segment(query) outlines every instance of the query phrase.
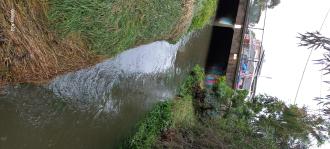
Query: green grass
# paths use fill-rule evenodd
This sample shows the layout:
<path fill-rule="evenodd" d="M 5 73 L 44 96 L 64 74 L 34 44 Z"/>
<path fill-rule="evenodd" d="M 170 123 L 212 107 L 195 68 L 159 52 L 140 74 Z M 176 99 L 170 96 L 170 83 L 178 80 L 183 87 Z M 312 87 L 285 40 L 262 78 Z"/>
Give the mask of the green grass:
<path fill-rule="evenodd" d="M 152 148 L 156 146 L 156 141 L 160 139 L 161 133 L 167 130 L 172 128 L 174 129 L 180 127 L 190 128 L 193 127 L 195 122 L 196 122 L 192 100 L 192 96 L 186 96 L 185 98 L 169 101 L 158 103 L 137 125 L 137 130 L 131 138 L 129 138 L 127 143 L 125 143 L 123 148 L 142 149 L 147 149 Z"/>
<path fill-rule="evenodd" d="M 160 134 L 164 131 L 171 128 L 184 127 L 192 127 L 196 121 L 195 117 L 192 96 L 193 91 L 185 92 L 188 90 L 183 90 L 181 89 L 187 87 L 192 90 L 193 86 L 200 84 L 204 75 L 201 67 L 196 66 L 193 70 L 191 75 L 186 79 L 181 87 L 180 91 L 182 96 L 174 100 L 159 103 L 147 114 L 145 118 L 140 121 L 137 125 L 137 130 L 132 137 L 128 139 L 128 143 L 125 141 L 124 147 L 141 149 L 145 149 L 152 148 L 157 140 L 159 140 Z"/>
<path fill-rule="evenodd" d="M 172 128 L 184 127 L 188 128 L 189 127 L 193 127 L 196 122 L 196 120 L 194 112 L 193 101 L 191 96 L 185 96 L 184 98 L 178 99 L 173 101 L 172 118 Z"/>
<path fill-rule="evenodd" d="M 203 28 L 205 25 L 210 23 L 211 22 L 211 18 L 215 15 L 215 12 L 217 8 L 217 0 L 196 0 L 196 3 L 194 15 L 192 22 L 192 23 L 189 30 L 194 30 Z"/>
<path fill-rule="evenodd" d="M 97 54 L 112 56 L 127 49 L 135 46 L 139 44 L 167 38 L 170 36 L 169 34 L 176 24 L 181 15 L 181 6 L 182 0 L 78 0 L 49 0 L 50 8 L 48 16 L 53 26 L 62 37 L 65 37 L 71 34 L 78 34 L 87 42 L 90 49 Z"/>
<path fill-rule="evenodd" d="M 186 15 L 182 11 L 182 0 L 78 0 L 49 0 L 49 8 L 48 17 L 54 29 L 64 38 L 70 36 L 78 37 L 86 43 L 87 43 L 88 48 L 96 54 L 103 55 L 112 56 L 137 45 L 158 40 L 171 40 L 178 37 L 172 37 L 173 31 L 178 24 L 181 16 Z M 217 0 L 196 0 L 194 7 L 194 14 L 192 22 L 189 28 L 189 32 L 202 28 L 209 23 L 216 10 L 217 4 Z"/>
<path fill-rule="evenodd" d="M 162 131 L 166 129 L 171 125 L 172 115 L 171 108 L 172 110 L 172 103 L 170 102 L 163 102 L 156 105 L 137 126 L 138 126 L 137 131 L 132 138 L 131 137 L 128 144 L 128 148 L 137 149 L 147 149 L 152 147 L 158 138 Z"/>
<path fill-rule="evenodd" d="M 189 96 L 193 94 L 193 87 L 197 85 L 200 85 L 198 86 L 203 87 L 203 83 L 205 76 L 204 71 L 201 67 L 197 66 L 195 66 L 192 71 L 191 74 L 192 75 L 187 76 L 187 77 L 180 87 L 179 86 L 179 91 L 178 95 L 181 97 Z"/>

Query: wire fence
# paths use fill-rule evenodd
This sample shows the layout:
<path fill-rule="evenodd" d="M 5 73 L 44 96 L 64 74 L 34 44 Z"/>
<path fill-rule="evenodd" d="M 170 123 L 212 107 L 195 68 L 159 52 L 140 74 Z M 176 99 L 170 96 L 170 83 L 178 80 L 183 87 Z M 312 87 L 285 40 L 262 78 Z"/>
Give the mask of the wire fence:
<path fill-rule="evenodd" d="M 244 89 L 249 90 L 252 96 L 254 96 L 256 89 L 257 79 L 260 74 L 261 66 L 263 62 L 264 54 L 263 44 L 264 30 L 266 23 L 267 10 L 267 6 L 257 5 L 252 1 L 250 1 L 249 7 L 246 13 L 247 17 L 246 22 L 247 20 L 243 33 L 243 40 L 241 48 L 240 59 L 238 71 L 236 78 L 235 87 L 237 89 Z"/>

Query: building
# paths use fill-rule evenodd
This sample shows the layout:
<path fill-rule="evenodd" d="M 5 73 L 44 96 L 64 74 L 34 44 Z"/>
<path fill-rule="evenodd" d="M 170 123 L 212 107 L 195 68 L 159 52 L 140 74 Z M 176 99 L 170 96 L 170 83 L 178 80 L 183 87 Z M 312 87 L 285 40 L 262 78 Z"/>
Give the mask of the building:
<path fill-rule="evenodd" d="M 252 30 L 249 29 L 249 22 L 248 17 L 250 0 L 219 0 L 219 5 L 213 25 L 213 29 L 206 66 L 206 73 L 207 75 L 206 82 L 209 86 L 213 84 L 218 76 L 226 76 L 228 85 L 229 85 L 236 89 L 245 89 L 249 91 L 252 96 L 255 89 L 258 76 L 260 74 L 261 66 L 263 60 L 264 54 L 262 47 L 262 41 L 256 39 Z"/>

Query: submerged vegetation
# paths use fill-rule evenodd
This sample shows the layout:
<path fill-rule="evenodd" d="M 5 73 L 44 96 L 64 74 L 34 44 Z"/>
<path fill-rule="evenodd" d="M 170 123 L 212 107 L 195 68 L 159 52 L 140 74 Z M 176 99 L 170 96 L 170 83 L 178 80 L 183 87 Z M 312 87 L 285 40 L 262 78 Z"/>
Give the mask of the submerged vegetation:
<path fill-rule="evenodd" d="M 73 0 L 37 0 L 33 1 L 1 0 L 0 6 L 0 82 L 41 82 L 52 78 L 65 72 L 72 71 L 92 65 L 105 58 L 111 57 L 127 49 L 142 44 L 158 40 L 176 41 L 182 36 L 189 31 L 201 28 L 208 23 L 215 9 L 216 0 L 164 0 L 160 1 L 156 0 L 112 0 L 108 1 L 84 0 L 77 1 Z"/>
<path fill-rule="evenodd" d="M 204 74 L 202 68 L 196 67 L 180 88 L 177 97 L 173 100 L 160 103 L 139 123 L 137 131 L 128 141 L 131 148 L 243 148 L 271 148 L 275 149 L 280 148 L 309 148 L 312 144 L 312 139 L 319 145 L 328 139 L 329 128 L 329 123 L 321 117 L 308 113 L 306 107 L 300 108 L 295 105 L 287 105 L 276 97 L 265 95 L 260 95 L 250 100 L 246 100 L 247 91 L 234 90 L 227 86 L 224 78 L 219 79 L 218 82 L 212 89 L 204 88 L 203 79 Z"/>

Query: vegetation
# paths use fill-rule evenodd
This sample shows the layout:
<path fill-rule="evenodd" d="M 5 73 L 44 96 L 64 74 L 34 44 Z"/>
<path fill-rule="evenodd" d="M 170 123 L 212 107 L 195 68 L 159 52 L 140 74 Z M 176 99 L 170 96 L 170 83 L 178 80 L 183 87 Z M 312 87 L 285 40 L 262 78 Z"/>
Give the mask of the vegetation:
<path fill-rule="evenodd" d="M 172 29 L 175 27 L 182 13 L 181 10 L 182 0 L 178 0 L 164 1 L 160 2 L 156 0 L 141 1 L 131 0 L 106 1 L 90 0 L 82 0 L 78 1 L 74 0 L 49 0 L 50 6 L 49 18 L 54 24 L 57 31 L 64 37 L 70 34 L 79 34 L 90 43 L 89 49 L 98 54 L 107 55 L 111 56 L 136 45 L 139 44 L 156 40 L 172 38 L 170 34 Z"/>
<path fill-rule="evenodd" d="M 24 0 L 1 0 L 0 3 L 0 70 L 0 87 L 2 82 L 39 82 L 50 78 L 61 73 L 82 68 L 94 63 L 97 59 L 87 51 L 84 47 L 85 45 L 76 37 L 72 36 L 62 40 L 55 35 L 49 28 L 49 27 L 46 15 L 48 7 L 46 2 L 36 0 L 32 1 Z"/>
<path fill-rule="evenodd" d="M 160 134 L 160 133 L 168 128 L 171 122 L 171 110 L 172 104 L 169 102 L 164 102 L 156 105 L 151 112 L 147 115 L 145 119 L 138 124 L 138 132 L 132 137 L 130 142 L 129 143 L 129 147 L 132 148 L 139 148 L 143 149 L 147 148 L 151 148 L 151 147 L 157 139 L 157 138 Z"/>
<path fill-rule="evenodd" d="M 202 69 L 199 67 L 195 67 L 191 75 L 188 77 L 179 90 L 180 97 L 178 97 L 174 100 L 170 101 L 162 102 L 156 105 L 146 116 L 141 122 L 137 124 L 137 131 L 132 137 L 128 139 L 128 143 L 125 144 L 127 148 L 131 148 L 144 149 L 154 147 L 156 142 L 162 134 L 168 131 L 172 128 L 181 127 L 181 126 L 188 127 L 193 126 L 195 121 L 194 110 L 192 100 L 192 92 L 184 87 L 190 88 L 192 90 L 194 86 L 201 82 L 202 74 Z"/>
<path fill-rule="evenodd" d="M 327 51 L 324 54 L 324 58 L 318 60 L 314 60 L 318 63 L 316 64 L 321 64 L 326 66 L 322 69 L 327 73 L 323 74 L 326 75 L 330 74 L 330 38 L 324 36 L 318 32 L 307 32 L 304 34 L 299 34 L 298 38 L 302 41 L 301 42 L 299 45 L 300 46 L 307 47 L 312 50 L 323 49 Z M 330 120 L 330 107 L 328 106 L 330 103 L 330 95 L 325 96 L 327 97 L 319 97 L 314 100 L 320 101 L 319 102 L 319 104 L 323 105 L 323 112 L 327 118 L 328 117 Z M 326 83 L 330 83 L 329 81 L 325 81 Z"/>
<path fill-rule="evenodd" d="M 219 79 L 217 84 L 211 89 L 203 88 L 203 70 L 196 66 L 193 71 L 180 88 L 178 96 L 174 100 L 161 103 L 161 105 L 168 105 L 166 110 L 159 110 L 161 106 L 157 105 L 151 113 L 158 113 L 156 114 L 149 114 L 139 125 L 137 132 L 130 141 L 131 148 L 231 148 L 263 148 L 308 148 L 312 145 L 311 140 L 315 140 L 319 145 L 328 139 L 329 123 L 321 117 L 308 113 L 306 107 L 300 108 L 295 105 L 287 105 L 275 97 L 264 95 L 260 95 L 250 100 L 246 100 L 247 91 L 242 91 L 234 90 L 227 86 L 223 77 Z M 158 112 L 165 112 L 166 118 L 162 120 L 158 116 L 163 116 Z M 146 138 L 151 136 L 152 139 Z"/>
<path fill-rule="evenodd" d="M 190 25 L 190 30 L 200 29 L 204 27 L 205 25 L 210 23 L 212 15 L 213 16 L 214 16 L 217 8 L 217 0 L 196 0 L 196 3 L 194 15 L 191 26 Z"/>
<path fill-rule="evenodd" d="M 279 0 L 254 0 L 252 4 L 250 6 L 250 10 L 251 10 L 249 15 L 249 19 L 250 23 L 257 24 L 260 20 L 262 12 L 267 8 L 272 9 L 279 5 L 281 1 Z"/>
<path fill-rule="evenodd" d="M 77 70 L 94 64 L 105 58 L 110 57 L 129 48 L 142 44 L 158 40 L 176 41 L 190 29 L 189 31 L 201 28 L 209 21 L 216 7 L 216 0 L 145 0 L 111 0 L 107 1 L 101 0 L 38 0 L 32 1 L 24 0 L 20 1 L 14 0 L 1 0 L 0 5 L 0 38 L 0 84 L 6 82 L 43 82 L 65 72 Z"/>

